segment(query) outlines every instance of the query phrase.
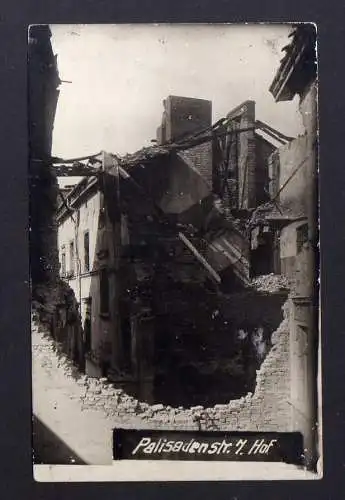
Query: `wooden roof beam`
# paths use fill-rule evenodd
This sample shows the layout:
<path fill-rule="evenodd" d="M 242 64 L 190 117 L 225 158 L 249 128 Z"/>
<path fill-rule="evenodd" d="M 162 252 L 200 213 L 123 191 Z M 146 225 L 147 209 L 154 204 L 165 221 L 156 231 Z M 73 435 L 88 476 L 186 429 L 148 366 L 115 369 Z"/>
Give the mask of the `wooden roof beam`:
<path fill-rule="evenodd" d="M 70 176 L 83 177 L 90 177 L 97 176 L 101 170 L 100 168 L 93 167 L 80 163 L 70 165 L 62 164 L 57 165 L 55 164 L 51 165 L 51 168 L 55 173 L 57 177 L 66 177 Z"/>

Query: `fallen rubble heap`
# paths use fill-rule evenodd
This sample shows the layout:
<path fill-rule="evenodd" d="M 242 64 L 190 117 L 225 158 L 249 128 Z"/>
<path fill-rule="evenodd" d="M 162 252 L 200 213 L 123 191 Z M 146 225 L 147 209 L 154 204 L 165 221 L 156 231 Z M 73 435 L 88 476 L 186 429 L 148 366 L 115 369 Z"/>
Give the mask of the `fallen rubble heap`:
<path fill-rule="evenodd" d="M 265 380 L 272 368 L 283 355 L 284 346 L 288 340 L 288 308 L 286 303 L 284 307 L 284 320 L 272 336 L 272 347 L 257 373 L 257 382 L 254 394 L 250 392 L 238 399 L 232 400 L 227 404 L 217 404 L 213 407 L 205 408 L 202 404 L 188 408 L 157 404 L 152 405 L 139 401 L 114 385 L 105 378 L 94 378 L 80 373 L 75 365 L 63 352 L 60 345 L 50 336 L 48 329 L 37 323 L 36 319 L 32 320 L 32 328 L 34 333 L 45 337 L 45 350 L 54 361 L 57 368 L 63 371 L 66 378 L 73 379 L 79 388 L 78 395 L 81 405 L 81 410 L 100 411 L 109 418 L 124 426 L 130 426 L 133 418 L 137 428 L 181 428 L 181 424 L 186 430 L 201 429 L 216 430 L 221 429 L 248 430 L 248 415 L 255 415 L 259 411 L 265 398 L 269 399 L 266 394 Z M 39 357 L 39 352 L 35 352 L 35 344 L 33 350 L 33 356 Z M 255 425 L 255 418 L 249 418 L 251 422 Z M 242 414 L 246 417 L 242 420 Z"/>
<path fill-rule="evenodd" d="M 259 276 L 253 279 L 250 286 L 260 292 L 267 293 L 276 293 L 282 291 L 289 291 L 293 285 L 292 280 L 283 275 L 278 275 L 273 273 L 269 273 L 271 274 Z"/>

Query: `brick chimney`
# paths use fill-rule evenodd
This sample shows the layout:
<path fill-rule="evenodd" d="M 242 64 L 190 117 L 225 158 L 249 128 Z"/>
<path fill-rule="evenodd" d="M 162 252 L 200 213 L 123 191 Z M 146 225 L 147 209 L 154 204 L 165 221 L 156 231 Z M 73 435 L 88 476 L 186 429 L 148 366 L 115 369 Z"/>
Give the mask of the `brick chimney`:
<path fill-rule="evenodd" d="M 238 143 L 238 163 L 237 168 L 238 190 L 238 207 L 241 209 L 248 209 L 255 208 L 257 200 L 256 199 L 256 141 L 254 128 L 253 129 L 240 133 L 237 139 Z M 237 107 L 228 113 L 227 118 L 237 122 L 237 128 L 244 129 L 255 127 L 255 101 L 247 100 Z"/>
<path fill-rule="evenodd" d="M 177 96 L 169 96 L 163 101 L 164 109 L 161 126 L 157 130 L 157 140 L 158 144 L 163 144 L 167 142 L 174 142 L 200 131 L 212 125 L 212 102 L 208 100 Z M 208 142 L 183 151 L 181 155 L 197 169 L 210 184 L 212 183 L 212 143 Z"/>

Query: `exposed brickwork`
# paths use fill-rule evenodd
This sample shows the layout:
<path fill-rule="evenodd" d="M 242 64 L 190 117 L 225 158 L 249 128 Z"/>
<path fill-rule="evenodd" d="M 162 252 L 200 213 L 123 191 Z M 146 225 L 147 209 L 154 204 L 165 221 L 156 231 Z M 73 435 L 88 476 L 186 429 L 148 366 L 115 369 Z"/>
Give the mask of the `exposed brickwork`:
<path fill-rule="evenodd" d="M 289 336 L 287 312 L 285 310 L 285 318 L 272 337 L 273 346 L 257 374 L 257 385 L 254 394 L 249 394 L 237 400 L 233 400 L 226 404 L 218 404 L 210 408 L 205 408 L 201 405 L 196 406 L 186 409 L 182 407 L 175 408 L 159 404 L 151 405 L 137 400 L 104 379 L 91 378 L 84 375 L 80 376 L 72 363 L 54 347 L 54 341 L 48 337 L 45 338 L 45 351 L 56 369 L 64 372 L 67 378 L 75 379 L 78 389 L 70 397 L 80 401 L 81 409 L 98 411 L 113 421 L 113 425 L 131 426 L 158 429 L 175 429 L 242 430 L 273 430 L 286 431 L 290 430 L 291 420 L 290 389 L 290 377 Z M 42 358 L 42 353 L 33 347 L 33 356 L 39 363 Z M 43 336 L 42 327 L 33 326 L 36 334 Z"/>
<path fill-rule="evenodd" d="M 181 156 L 187 159 L 198 171 L 211 186 L 212 184 L 212 146 L 211 142 L 208 142 L 189 149 L 181 153 Z"/>
<path fill-rule="evenodd" d="M 228 113 L 227 117 L 229 122 L 221 127 L 219 137 L 213 141 L 213 189 L 222 199 L 226 206 L 236 209 L 251 209 L 266 200 L 265 190 L 268 186 L 267 157 L 273 148 L 261 137 L 254 132 L 255 118 L 255 102 L 248 100 Z M 238 134 L 225 137 L 225 133 L 240 129 L 248 129 L 253 128 L 252 130 L 243 131 Z"/>
<path fill-rule="evenodd" d="M 240 140 L 239 138 L 240 147 L 238 173 L 239 191 L 239 208 L 247 209 L 256 207 L 256 143 L 254 131 L 249 131 L 240 134 Z M 247 101 L 243 106 L 242 114 L 240 124 L 240 128 L 246 129 L 254 126 L 255 114 L 255 101 Z"/>
<path fill-rule="evenodd" d="M 275 150 L 274 146 L 257 134 L 255 134 L 256 150 L 256 170 L 255 168 L 256 176 L 256 204 L 259 205 L 268 201 L 267 191 L 269 191 L 269 157 Z"/>
<path fill-rule="evenodd" d="M 161 125 L 157 130 L 157 140 L 160 145 L 168 141 L 176 141 L 187 135 L 192 134 L 211 126 L 212 120 L 212 102 L 207 100 L 175 96 L 169 96 L 164 102 L 164 111 Z M 188 160 L 204 177 L 212 185 L 212 143 L 208 142 L 185 151 L 182 156 Z"/>

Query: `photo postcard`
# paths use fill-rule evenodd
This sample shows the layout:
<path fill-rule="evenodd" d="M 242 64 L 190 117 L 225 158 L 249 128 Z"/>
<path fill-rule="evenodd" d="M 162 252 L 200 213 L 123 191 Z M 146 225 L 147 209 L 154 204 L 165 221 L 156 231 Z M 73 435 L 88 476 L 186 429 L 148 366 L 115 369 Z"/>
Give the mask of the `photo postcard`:
<path fill-rule="evenodd" d="M 28 30 L 28 92 L 32 378 L 32 438 L 33 476 L 38 481 L 164 481 L 320 479 L 322 474 L 321 362 L 319 316 L 318 132 L 317 105 L 317 30 L 314 23 L 275 24 L 147 24 L 31 25 Z"/>

